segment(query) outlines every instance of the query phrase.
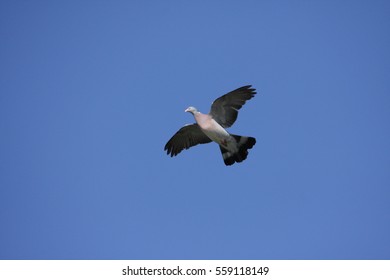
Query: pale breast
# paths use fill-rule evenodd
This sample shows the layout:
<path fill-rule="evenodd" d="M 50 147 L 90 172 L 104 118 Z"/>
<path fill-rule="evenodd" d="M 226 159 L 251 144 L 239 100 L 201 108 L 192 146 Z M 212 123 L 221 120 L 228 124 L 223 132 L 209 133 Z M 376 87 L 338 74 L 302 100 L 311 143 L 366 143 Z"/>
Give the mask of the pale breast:
<path fill-rule="evenodd" d="M 220 125 L 213 119 L 209 116 L 206 116 L 209 118 L 205 118 L 199 121 L 197 119 L 197 122 L 200 127 L 205 134 L 211 139 L 216 142 L 220 144 L 226 142 L 230 137 L 229 133 Z"/>

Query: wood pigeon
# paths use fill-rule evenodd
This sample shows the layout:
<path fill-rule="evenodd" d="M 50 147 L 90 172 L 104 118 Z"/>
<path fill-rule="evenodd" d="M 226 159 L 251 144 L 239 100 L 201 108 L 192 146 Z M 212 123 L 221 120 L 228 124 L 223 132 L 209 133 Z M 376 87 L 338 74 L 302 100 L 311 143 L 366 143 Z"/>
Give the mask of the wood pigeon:
<path fill-rule="evenodd" d="M 256 143 L 256 139 L 252 137 L 234 135 L 227 132 L 225 128 L 232 126 L 236 120 L 238 115 L 238 110 L 257 93 L 251 85 L 247 85 L 232 91 L 216 99 L 212 104 L 209 114 L 203 114 L 194 107 L 188 107 L 184 112 L 190 112 L 194 116 L 196 123 L 186 125 L 176 132 L 173 136 L 167 143 L 164 148 L 171 157 L 178 155 L 183 150 L 199 144 L 208 143 L 212 141 L 216 142 L 220 147 L 224 162 L 227 166 L 232 165 L 236 162 L 241 162 L 247 158 L 248 152 Z"/>

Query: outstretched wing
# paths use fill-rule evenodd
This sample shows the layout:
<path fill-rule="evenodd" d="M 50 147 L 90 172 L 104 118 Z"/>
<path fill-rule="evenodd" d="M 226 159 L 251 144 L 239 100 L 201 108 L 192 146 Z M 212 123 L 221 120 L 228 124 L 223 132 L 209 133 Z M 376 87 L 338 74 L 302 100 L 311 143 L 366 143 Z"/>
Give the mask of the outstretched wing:
<path fill-rule="evenodd" d="M 173 135 L 173 136 L 167 143 L 164 148 L 171 157 L 175 156 L 185 149 L 188 149 L 193 146 L 200 144 L 208 143 L 213 141 L 205 135 L 201 130 L 199 126 L 195 123 L 193 124 L 189 124 L 183 127 Z"/>
<path fill-rule="evenodd" d="M 249 100 L 256 94 L 255 88 L 251 88 L 251 85 L 247 85 L 239 88 L 228 93 L 220 97 L 213 102 L 211 107 L 210 114 L 219 124 L 225 128 L 232 126 L 236 120 L 238 115 L 238 110 Z"/>

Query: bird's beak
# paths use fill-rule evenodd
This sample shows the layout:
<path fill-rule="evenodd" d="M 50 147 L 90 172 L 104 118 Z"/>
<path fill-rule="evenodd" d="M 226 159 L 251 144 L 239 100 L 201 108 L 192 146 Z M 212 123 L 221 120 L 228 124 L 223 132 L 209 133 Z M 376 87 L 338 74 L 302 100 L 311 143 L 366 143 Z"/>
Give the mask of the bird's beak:
<path fill-rule="evenodd" d="M 185 113 L 186 112 L 190 111 L 187 109 L 189 108 L 185 109 Z"/>

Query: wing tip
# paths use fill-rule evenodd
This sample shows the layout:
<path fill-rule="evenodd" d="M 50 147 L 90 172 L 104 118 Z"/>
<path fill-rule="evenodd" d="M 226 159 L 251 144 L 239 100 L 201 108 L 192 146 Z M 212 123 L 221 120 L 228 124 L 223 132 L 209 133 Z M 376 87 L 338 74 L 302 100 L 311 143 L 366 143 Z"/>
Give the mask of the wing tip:
<path fill-rule="evenodd" d="M 257 93 L 256 90 L 256 88 L 253 88 L 252 85 L 246 85 L 244 86 L 243 86 L 239 88 L 236 89 L 236 91 L 242 91 L 250 93 L 253 95 Z"/>

